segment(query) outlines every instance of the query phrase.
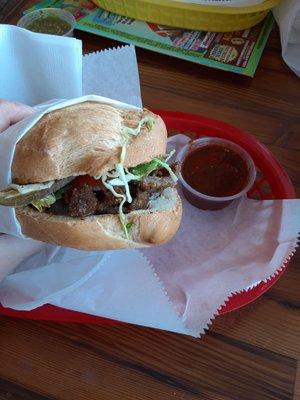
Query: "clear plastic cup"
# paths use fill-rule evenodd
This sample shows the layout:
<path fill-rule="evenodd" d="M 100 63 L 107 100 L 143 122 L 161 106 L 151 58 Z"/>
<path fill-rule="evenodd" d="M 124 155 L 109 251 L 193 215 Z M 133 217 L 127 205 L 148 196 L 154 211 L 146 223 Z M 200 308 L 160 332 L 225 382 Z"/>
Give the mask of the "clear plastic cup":
<path fill-rule="evenodd" d="M 38 19 L 42 19 L 51 16 L 58 18 L 70 25 L 70 29 L 60 36 L 67 36 L 72 37 L 76 22 L 75 17 L 71 13 L 67 11 L 62 9 L 50 8 L 44 8 L 36 10 L 30 12 L 25 15 L 18 21 L 17 26 L 27 29 L 29 24 Z"/>
<path fill-rule="evenodd" d="M 241 147 L 233 142 L 223 139 L 215 137 L 203 137 L 187 144 L 178 153 L 176 159 L 183 165 L 186 158 L 190 153 L 198 148 L 210 145 L 220 145 L 229 149 L 240 155 L 246 163 L 248 168 L 248 179 L 243 189 L 234 195 L 223 197 L 215 197 L 199 192 L 188 184 L 180 171 L 179 179 L 182 189 L 184 195 L 190 203 L 198 208 L 206 210 L 218 210 L 226 207 L 234 200 L 238 199 L 245 196 L 254 183 L 256 176 L 256 169 L 253 161 L 249 154 Z"/>

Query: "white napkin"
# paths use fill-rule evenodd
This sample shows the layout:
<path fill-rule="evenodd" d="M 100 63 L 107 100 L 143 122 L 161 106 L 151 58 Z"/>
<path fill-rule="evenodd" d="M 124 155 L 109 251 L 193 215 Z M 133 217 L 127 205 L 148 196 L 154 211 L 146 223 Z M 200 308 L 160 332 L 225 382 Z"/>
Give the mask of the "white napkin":
<path fill-rule="evenodd" d="M 283 58 L 289 67 L 300 77 L 300 0 L 282 0 L 278 6 L 273 9 L 273 13 L 276 20 L 278 24 L 280 31 L 281 42 L 282 50 L 282 54 Z"/>
<path fill-rule="evenodd" d="M 18 101 L 32 106 L 45 101 L 55 98 L 60 99 L 74 98 L 82 95 L 82 42 L 78 39 L 57 36 L 37 34 L 18 27 L 0 24 L 0 52 L 1 56 L 0 69 L 0 97 L 12 101 Z M 39 60 L 44 60 L 43 64 Z"/>

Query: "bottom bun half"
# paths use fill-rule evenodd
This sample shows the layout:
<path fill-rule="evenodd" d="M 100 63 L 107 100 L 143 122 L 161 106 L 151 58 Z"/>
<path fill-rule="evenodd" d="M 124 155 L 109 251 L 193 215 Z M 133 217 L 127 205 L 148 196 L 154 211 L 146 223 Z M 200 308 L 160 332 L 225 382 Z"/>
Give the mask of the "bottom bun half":
<path fill-rule="evenodd" d="M 164 190 L 160 197 L 150 202 L 149 210 L 133 211 L 127 215 L 128 222 L 132 223 L 128 240 L 125 236 L 120 223 L 118 215 L 112 214 L 98 215 L 81 218 L 77 218 L 41 213 L 30 207 L 16 208 L 16 215 L 24 235 L 33 239 L 57 245 L 62 246 L 91 251 L 96 250 L 106 250 L 147 247 L 164 244 L 172 238 L 179 228 L 182 215 L 182 206 L 181 201 L 176 189 L 169 188 Z"/>

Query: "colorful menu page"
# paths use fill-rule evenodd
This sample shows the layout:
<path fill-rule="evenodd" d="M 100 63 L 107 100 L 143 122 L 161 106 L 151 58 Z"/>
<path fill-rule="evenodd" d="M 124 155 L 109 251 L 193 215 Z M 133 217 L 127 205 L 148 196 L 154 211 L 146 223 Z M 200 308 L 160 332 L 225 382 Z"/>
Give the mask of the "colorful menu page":
<path fill-rule="evenodd" d="M 65 9 L 71 12 L 77 20 L 76 29 L 81 30 L 127 43 L 131 43 L 137 46 L 178 58 L 215 68 L 253 77 L 273 26 L 274 20 L 271 13 L 259 24 L 249 29 L 234 32 L 222 33 L 188 30 L 164 26 L 137 20 L 109 12 L 97 7 L 93 2 L 86 0 L 47 0 L 39 3 L 35 8 L 52 7 Z"/>

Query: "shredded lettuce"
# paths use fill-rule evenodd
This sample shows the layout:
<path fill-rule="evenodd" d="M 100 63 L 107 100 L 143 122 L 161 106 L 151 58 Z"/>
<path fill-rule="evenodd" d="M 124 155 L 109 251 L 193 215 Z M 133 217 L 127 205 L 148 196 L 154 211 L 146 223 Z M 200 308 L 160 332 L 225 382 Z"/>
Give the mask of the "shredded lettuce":
<path fill-rule="evenodd" d="M 174 182 L 176 182 L 178 178 L 167 163 L 167 161 L 171 158 L 175 151 L 175 149 L 165 156 L 155 158 L 148 163 L 140 164 L 137 166 L 130 169 L 125 168 L 122 162 L 117 163 L 115 167 L 115 171 L 104 174 L 101 178 L 103 183 L 113 194 L 113 195 L 122 199 L 119 208 L 119 218 L 125 234 L 128 239 L 130 230 L 133 226 L 129 223 L 126 223 L 126 216 L 123 211 L 124 202 L 132 203 L 132 198 L 129 186 L 129 182 L 135 180 L 139 180 L 148 175 L 157 169 L 162 167 L 166 169 L 169 173 Z M 125 190 L 125 194 L 120 194 L 115 191 L 114 186 L 123 186 Z M 120 159 L 125 157 L 123 150 L 127 147 L 125 145 L 122 149 Z"/>
<path fill-rule="evenodd" d="M 41 199 L 36 200 L 31 203 L 39 212 L 43 212 L 44 209 L 49 207 L 56 202 L 57 198 L 52 194 L 50 194 L 45 197 Z"/>
<path fill-rule="evenodd" d="M 126 202 L 126 197 L 124 196 L 119 206 L 119 218 L 123 229 L 126 237 L 128 240 L 129 236 L 129 233 L 127 227 L 127 220 L 123 210 L 124 203 Z"/>
<path fill-rule="evenodd" d="M 132 228 L 132 223 L 127 223 L 126 215 L 124 214 L 123 207 L 126 202 L 131 203 L 132 199 L 129 186 L 129 182 L 135 180 L 139 180 L 148 175 L 159 167 L 164 167 L 169 173 L 171 177 L 176 183 L 177 177 L 167 163 L 168 159 L 174 154 L 174 151 L 165 157 L 159 157 L 155 158 L 148 163 L 142 164 L 130 169 L 124 168 L 124 163 L 126 155 L 126 148 L 132 136 L 137 136 L 140 132 L 143 125 L 145 125 L 151 130 L 155 120 L 151 117 L 146 117 L 141 120 L 135 128 L 123 127 L 122 132 L 122 141 L 119 161 L 115 166 L 115 170 L 106 173 L 101 176 L 101 180 L 105 187 L 111 191 L 114 196 L 120 198 L 119 211 L 119 219 L 126 237 L 128 240 L 130 231 Z M 123 186 L 125 191 L 124 194 L 117 193 L 114 187 L 116 186 Z"/>
<path fill-rule="evenodd" d="M 161 160 L 157 158 L 153 159 L 161 166 L 166 169 L 169 173 L 170 176 L 174 182 L 177 182 L 178 179 L 176 175 L 172 170 L 171 168 L 166 162 Z"/>
<path fill-rule="evenodd" d="M 130 169 L 130 172 L 135 175 L 139 176 L 141 178 L 147 176 L 152 172 L 161 167 L 163 167 L 168 170 L 169 173 L 172 179 L 176 182 L 177 178 L 167 163 L 168 160 L 172 157 L 176 150 L 172 150 L 170 153 L 165 156 L 157 157 L 150 161 L 150 162 L 137 165 L 137 166 Z"/>
<path fill-rule="evenodd" d="M 128 232 L 129 234 L 130 232 L 133 227 L 133 222 L 130 222 L 126 224 L 126 228 Z"/>
<path fill-rule="evenodd" d="M 126 177 L 123 165 L 121 163 L 117 163 L 119 164 L 116 164 L 116 171 L 118 172 L 120 181 L 122 182 L 125 188 L 125 193 L 127 202 L 130 203 L 132 202 L 132 199 L 129 187 L 127 178 Z"/>
<path fill-rule="evenodd" d="M 118 193 L 114 190 L 112 183 L 111 185 L 111 181 L 108 182 L 107 179 L 108 175 L 107 174 L 103 174 L 105 175 L 102 175 L 101 179 L 104 186 L 111 191 L 114 196 L 117 197 L 121 198 L 126 197 L 122 194 Z"/>
<path fill-rule="evenodd" d="M 116 192 L 110 182 L 107 181 L 108 175 L 109 174 L 103 174 L 101 178 L 102 182 L 106 188 L 110 190 L 115 197 L 122 199 L 119 206 L 119 219 L 126 237 L 128 240 L 129 236 L 126 224 L 126 217 L 123 211 L 123 206 L 126 201 L 126 196 L 122 194 Z"/>
<path fill-rule="evenodd" d="M 124 232 L 127 239 L 129 238 L 129 231 L 127 221 L 123 209 L 125 202 L 132 203 L 132 198 L 128 182 L 135 179 L 140 179 L 140 177 L 130 173 L 127 169 L 124 169 L 124 163 L 126 155 L 126 149 L 129 142 L 132 136 L 136 136 L 140 134 L 141 129 L 143 125 L 146 125 L 149 130 L 151 129 L 154 123 L 155 119 L 151 117 L 145 117 L 140 120 L 138 124 L 135 128 L 127 127 L 123 127 L 121 132 L 122 136 L 121 150 L 120 155 L 119 163 L 116 164 L 115 169 L 115 173 L 111 174 L 107 173 L 102 176 L 101 179 L 106 188 L 108 188 L 113 194 L 116 197 L 122 198 L 119 207 L 119 218 Z M 124 186 L 125 190 L 125 195 L 119 194 L 115 191 L 114 186 Z M 113 178 L 109 180 L 108 178 Z"/>
<path fill-rule="evenodd" d="M 145 125 L 149 130 L 152 129 L 155 119 L 152 117 L 145 117 L 140 120 L 138 124 L 135 128 L 127 127 L 126 126 L 122 128 L 122 133 L 121 131 L 122 139 L 121 148 L 120 159 L 120 163 L 123 164 L 125 160 L 126 152 L 126 148 L 131 138 L 131 136 L 137 136 L 140 134 L 142 126 Z"/>
<path fill-rule="evenodd" d="M 169 154 L 166 155 L 165 162 L 169 161 L 174 154 L 175 154 L 176 150 L 174 149 L 172 150 L 171 150 Z"/>
<path fill-rule="evenodd" d="M 123 127 L 122 131 L 122 135 L 127 137 L 130 138 L 130 136 L 135 136 L 139 135 L 142 127 L 144 124 L 150 130 L 152 129 L 155 119 L 152 117 L 148 116 L 141 119 L 138 124 L 135 128 L 127 127 Z"/>
<path fill-rule="evenodd" d="M 141 178 L 140 177 L 129 172 L 128 171 L 125 167 L 124 170 L 124 177 L 122 181 L 119 177 L 117 177 L 112 179 L 108 182 L 113 186 L 123 186 L 124 184 L 124 178 L 127 183 L 133 180 L 137 180 Z"/>

